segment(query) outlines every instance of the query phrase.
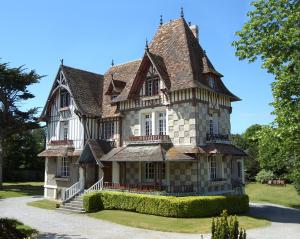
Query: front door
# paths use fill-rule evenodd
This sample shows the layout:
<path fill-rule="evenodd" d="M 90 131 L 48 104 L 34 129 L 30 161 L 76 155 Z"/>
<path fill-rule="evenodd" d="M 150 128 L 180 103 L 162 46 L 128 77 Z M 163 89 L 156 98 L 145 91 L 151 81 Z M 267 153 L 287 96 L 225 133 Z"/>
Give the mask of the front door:
<path fill-rule="evenodd" d="M 112 182 L 112 162 L 102 162 L 103 166 L 102 170 L 103 170 L 104 175 L 103 179 L 104 183 L 107 182 Z"/>

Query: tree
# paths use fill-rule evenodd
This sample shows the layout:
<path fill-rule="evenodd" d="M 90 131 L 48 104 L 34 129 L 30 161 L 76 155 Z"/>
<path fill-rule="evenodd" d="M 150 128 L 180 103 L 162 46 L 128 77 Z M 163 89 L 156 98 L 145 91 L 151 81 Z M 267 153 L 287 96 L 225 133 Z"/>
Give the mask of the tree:
<path fill-rule="evenodd" d="M 37 108 L 32 108 L 28 110 L 21 110 L 20 104 L 29 99 L 34 98 L 34 95 L 29 92 L 28 87 L 36 83 L 43 77 L 39 75 L 33 70 L 26 72 L 23 66 L 16 68 L 10 68 L 7 63 L 0 63 L 0 190 L 2 187 L 2 180 L 3 154 L 5 150 L 4 142 L 11 136 L 22 131 L 40 127 L 36 121 L 35 115 L 37 112 Z"/>
<path fill-rule="evenodd" d="M 15 134 L 8 138 L 4 143 L 4 150 L 5 148 L 4 155 L 5 155 L 4 159 L 3 168 L 6 169 L 18 169 L 22 168 L 27 169 L 42 169 L 44 165 L 44 161 L 37 157 L 37 154 L 41 152 L 44 148 L 45 140 L 45 132 L 43 128 L 37 128 L 39 129 L 28 130 Z"/>
<path fill-rule="evenodd" d="M 247 59 L 251 62 L 255 61 L 258 57 L 262 59 L 262 67 L 275 76 L 275 80 L 272 84 L 272 91 L 274 99 L 272 103 L 274 107 L 275 120 L 272 127 L 264 129 L 261 141 L 270 147 L 272 154 L 271 160 L 280 158 L 285 161 L 289 161 L 291 171 L 293 175 L 300 175 L 299 157 L 300 153 L 300 55 L 300 0 L 258 0 L 251 3 L 253 9 L 248 12 L 249 21 L 243 26 L 242 30 L 235 34 L 240 38 L 232 43 L 236 48 L 236 54 L 241 60 Z M 271 133 L 269 139 L 274 140 L 268 142 L 268 137 L 267 132 Z M 279 149 L 277 154 L 273 149 L 273 147 Z"/>
<path fill-rule="evenodd" d="M 240 135 L 238 134 L 232 135 L 232 138 L 233 144 L 242 149 L 250 156 L 246 158 L 245 163 L 246 180 L 249 181 L 254 181 L 256 175 L 259 171 L 260 167 L 258 160 L 259 154 L 258 138 L 258 134 L 262 128 L 262 126 L 258 124 L 255 124 L 249 127 L 248 127 L 244 133 Z"/>

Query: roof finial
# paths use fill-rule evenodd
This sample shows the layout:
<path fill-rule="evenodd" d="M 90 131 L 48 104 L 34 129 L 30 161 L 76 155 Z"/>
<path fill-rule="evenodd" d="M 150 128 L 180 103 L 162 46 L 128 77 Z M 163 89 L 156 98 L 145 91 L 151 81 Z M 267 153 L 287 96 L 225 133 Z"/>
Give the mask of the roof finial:
<path fill-rule="evenodd" d="M 63 60 L 64 62 L 63 57 L 61 60 L 60 58 L 61 65 L 63 65 Z"/>
<path fill-rule="evenodd" d="M 184 18 L 184 14 L 183 7 L 181 7 L 181 13 L 180 14 L 181 18 Z"/>
<path fill-rule="evenodd" d="M 145 50 L 148 51 L 149 51 L 148 41 L 146 37 L 146 41 Z"/>
<path fill-rule="evenodd" d="M 163 17 L 164 16 L 160 15 L 160 26 L 164 25 L 163 24 Z"/>
<path fill-rule="evenodd" d="M 112 59 L 111 65 L 113 68 L 114 64 L 114 60 Z"/>

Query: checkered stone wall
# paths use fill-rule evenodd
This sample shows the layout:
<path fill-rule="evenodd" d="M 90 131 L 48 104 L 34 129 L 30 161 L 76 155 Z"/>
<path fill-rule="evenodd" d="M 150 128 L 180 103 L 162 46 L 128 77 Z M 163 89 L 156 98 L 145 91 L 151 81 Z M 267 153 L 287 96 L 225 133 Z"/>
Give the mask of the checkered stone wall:
<path fill-rule="evenodd" d="M 230 127 L 231 129 L 230 122 L 230 114 L 228 110 L 229 109 L 220 108 L 219 121 L 219 133 L 222 134 L 227 135 L 225 134 L 230 134 Z"/>
<path fill-rule="evenodd" d="M 127 162 L 126 165 L 126 183 L 129 184 L 133 185 L 141 183 L 139 181 L 139 163 L 137 162 Z"/>
<path fill-rule="evenodd" d="M 170 176 L 169 177 L 170 186 L 188 186 L 193 185 L 194 190 L 196 190 L 197 186 L 197 163 L 195 162 L 170 162 L 169 169 Z"/>
<path fill-rule="evenodd" d="M 208 131 L 209 124 L 208 105 L 209 104 L 198 102 L 196 106 L 196 123 L 197 141 L 197 145 L 201 145 L 205 144 L 206 140 L 206 135 Z"/>
<path fill-rule="evenodd" d="M 124 117 L 123 120 L 122 128 L 123 138 L 124 140 L 128 140 L 129 136 L 133 135 L 137 136 L 140 135 L 139 129 L 140 131 L 139 120 L 139 111 L 129 111 L 127 112 L 126 112 Z"/>
<path fill-rule="evenodd" d="M 186 103 L 174 104 L 171 109 L 168 110 L 168 126 L 170 139 L 171 139 L 174 145 L 195 145 L 196 143 L 196 130 L 195 107 L 189 102 Z"/>

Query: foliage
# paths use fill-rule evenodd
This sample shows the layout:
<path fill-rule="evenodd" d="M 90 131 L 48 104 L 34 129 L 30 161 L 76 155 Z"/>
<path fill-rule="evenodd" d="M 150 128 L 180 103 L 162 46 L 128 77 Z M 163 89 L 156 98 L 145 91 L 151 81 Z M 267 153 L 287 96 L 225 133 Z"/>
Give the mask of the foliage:
<path fill-rule="evenodd" d="M 248 14 L 249 20 L 237 34 L 239 39 L 232 44 L 236 47 L 236 55 L 241 59 L 247 59 L 251 62 L 255 61 L 259 56 L 262 61 L 262 67 L 275 76 L 275 80 L 272 84 L 272 89 L 274 100 L 272 104 L 274 108 L 275 119 L 274 126 L 264 130 L 260 139 L 264 148 L 269 147 L 270 152 L 259 150 L 264 154 L 261 159 L 268 160 L 272 166 L 276 168 L 276 163 L 280 163 L 276 170 L 287 170 L 294 178 L 295 182 L 299 182 L 298 176 L 300 167 L 298 166 L 300 151 L 300 53 L 300 4 L 299 0 L 257 0 L 252 3 L 253 9 Z"/>
<path fill-rule="evenodd" d="M 259 171 L 260 170 L 260 166 L 258 160 L 258 146 L 259 142 L 258 141 L 258 134 L 262 128 L 262 126 L 258 124 L 255 124 L 249 127 L 248 127 L 244 134 L 240 134 L 242 135 L 237 134 L 233 135 L 232 138 L 232 142 L 238 147 L 244 150 L 244 151 L 250 156 L 245 159 L 245 176 L 247 181 L 254 181 L 256 175 Z"/>
<path fill-rule="evenodd" d="M 262 170 L 257 174 L 255 178 L 257 182 L 263 183 L 267 183 L 270 180 L 275 178 L 275 177 L 272 171 L 268 171 L 263 169 L 264 170 Z"/>
<path fill-rule="evenodd" d="M 39 127 L 34 116 L 37 112 L 37 108 L 33 108 L 24 111 L 20 109 L 20 104 L 27 100 L 32 99 L 34 96 L 29 91 L 28 87 L 38 82 L 41 78 L 37 73 L 33 70 L 29 72 L 25 72 L 23 66 L 16 68 L 10 68 L 7 63 L 0 63 L 0 189 L 2 186 L 2 175 L 3 155 L 3 151 L 5 151 L 5 147 L 4 142 L 11 136 L 22 131 Z"/>
<path fill-rule="evenodd" d="M 4 144 L 4 155 L 5 155 L 4 159 L 3 168 L 10 169 L 17 169 L 21 168 L 30 169 L 43 169 L 44 165 L 44 161 L 37 157 L 37 154 L 41 152 L 44 148 L 45 142 L 45 131 L 42 127 L 38 129 L 28 130 L 13 135 L 6 140 Z"/>
<path fill-rule="evenodd" d="M 194 196 L 182 197 L 160 196 L 136 194 L 131 193 L 103 191 L 84 195 L 83 199 L 85 211 L 92 212 L 104 209 L 117 209 L 155 215 L 170 217 L 198 217 L 213 216 L 219 214 L 222 210 L 226 209 L 231 213 L 242 213 L 247 211 L 249 207 L 249 199 L 247 195 L 223 196 Z"/>
<path fill-rule="evenodd" d="M 14 219 L 4 218 L 0 218 L 0 238 L 20 239 L 31 238 L 38 233 L 37 232 L 37 231 L 33 229 Z"/>
<path fill-rule="evenodd" d="M 231 215 L 228 222 L 228 214 L 226 210 L 223 210 L 223 211 L 220 216 L 215 219 L 213 217 L 211 231 L 212 235 L 211 239 L 246 239 L 246 231 L 242 229 L 239 229 L 239 223 L 236 216 L 232 217 Z"/>

